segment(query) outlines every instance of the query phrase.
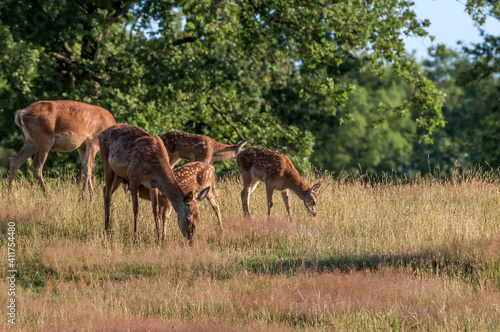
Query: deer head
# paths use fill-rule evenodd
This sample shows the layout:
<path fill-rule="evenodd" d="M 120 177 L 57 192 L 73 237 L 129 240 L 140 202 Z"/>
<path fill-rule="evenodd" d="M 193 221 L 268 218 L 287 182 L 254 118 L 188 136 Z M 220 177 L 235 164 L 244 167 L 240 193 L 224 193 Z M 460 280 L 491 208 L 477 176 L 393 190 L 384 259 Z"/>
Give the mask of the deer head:
<path fill-rule="evenodd" d="M 183 212 L 178 213 L 178 223 L 183 236 L 185 237 L 190 244 L 192 244 L 192 239 L 196 226 L 200 220 L 199 204 L 206 198 L 210 190 L 210 186 L 201 191 L 200 193 L 196 199 L 195 199 L 192 191 L 185 195 L 184 199 L 184 203 L 188 208 L 186 213 L 185 209 L 179 210 Z M 183 216 L 184 212 L 187 215 Z"/>
<path fill-rule="evenodd" d="M 230 145 L 235 147 L 236 149 L 235 154 L 238 155 L 243 149 L 246 144 L 250 142 L 250 140 L 245 140 L 239 143 L 235 144 L 234 144 L 228 140 L 227 141 L 227 145 Z"/>
<path fill-rule="evenodd" d="M 321 185 L 321 182 L 319 182 L 314 185 L 310 189 L 305 196 L 303 200 L 305 206 L 310 216 L 316 217 L 317 213 L 317 201 L 318 199 L 317 192 Z"/>

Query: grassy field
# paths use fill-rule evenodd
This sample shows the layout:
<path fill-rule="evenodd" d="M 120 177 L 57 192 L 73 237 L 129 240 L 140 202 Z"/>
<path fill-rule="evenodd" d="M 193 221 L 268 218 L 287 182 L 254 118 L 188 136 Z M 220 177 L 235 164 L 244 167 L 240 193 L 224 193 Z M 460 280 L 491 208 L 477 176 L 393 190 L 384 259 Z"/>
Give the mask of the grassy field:
<path fill-rule="evenodd" d="M 34 181 L 23 179 L 16 181 L 15 196 L 9 203 L 6 180 L 0 180 L 0 222 L 2 251 L 0 297 L 3 313 L 9 300 L 7 276 L 7 223 L 13 221 L 16 225 L 16 262 L 18 271 L 16 290 L 16 330 L 69 331 L 359 331 L 385 330 L 462 331 L 500 331 L 500 183 L 494 174 L 476 174 L 443 181 L 433 179 L 408 181 L 371 183 L 364 178 L 335 182 L 324 175 L 317 218 L 308 217 L 303 204 L 295 195 L 291 196 L 294 221 L 288 222 L 280 194 L 275 192 L 273 218 L 268 222 L 264 187 L 262 183 L 251 197 L 252 220 L 243 220 L 240 196 L 241 182 L 237 177 L 219 178 L 214 191 L 222 210 L 225 233 L 220 235 L 215 216 L 207 201 L 202 204 L 202 221 L 197 228 L 193 247 L 185 248 L 175 217 L 169 220 L 166 244 L 157 244 L 154 240 L 154 226 L 149 202 L 140 200 L 139 244 L 132 244 L 133 225 L 131 199 L 120 189 L 112 200 L 112 229 L 114 240 L 110 246 L 103 237 L 104 219 L 101 183 L 96 183 L 97 199 L 93 202 L 79 202 L 80 183 L 69 180 L 51 180 L 48 184 L 53 197 L 47 201 Z M 4 313 L 0 329 L 11 328 Z M 309 176 L 307 183 L 317 181 Z"/>

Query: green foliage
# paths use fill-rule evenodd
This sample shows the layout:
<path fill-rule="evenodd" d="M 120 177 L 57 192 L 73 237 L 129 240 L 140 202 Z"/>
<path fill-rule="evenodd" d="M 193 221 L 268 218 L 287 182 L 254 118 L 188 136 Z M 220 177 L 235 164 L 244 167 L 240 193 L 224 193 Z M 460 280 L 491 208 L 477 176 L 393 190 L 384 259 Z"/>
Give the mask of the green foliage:
<path fill-rule="evenodd" d="M 437 167 L 443 175 L 449 175 L 456 169 L 467 170 L 479 165 L 485 169 L 496 168 L 500 166 L 500 121 L 500 111 L 498 105 L 498 96 L 500 92 L 500 80 L 493 75 L 481 76 L 476 75 L 478 62 L 462 54 L 458 54 L 443 47 L 439 47 L 431 54 L 431 58 L 423 63 L 427 76 L 434 81 L 439 88 L 446 92 L 447 97 L 443 107 L 443 113 L 448 125 L 436 133 L 434 146 L 416 146 L 416 151 L 422 155 L 429 155 L 432 170 Z M 426 158 L 422 158 L 414 162 L 420 170 L 428 167 Z"/>
<path fill-rule="evenodd" d="M 429 22 L 417 20 L 410 1 L 367 1 L 353 0 L 338 2 L 256 0 L 240 1 L 129 1 L 107 0 L 98 2 L 83 0 L 76 6 L 68 6 L 64 0 L 52 0 L 41 2 L 6 0 L 0 6 L 0 96 L 3 102 L 0 117 L 2 144 L 19 150 L 21 138 L 12 120 L 14 111 L 40 99 L 71 99 L 96 104 L 109 109 L 118 121 L 136 125 L 156 135 L 174 129 L 209 135 L 220 141 L 250 139 L 253 145 L 262 145 L 288 154 L 301 171 L 308 169 L 318 131 L 338 121 L 338 112 L 353 95 L 354 83 L 341 79 L 347 70 L 357 76 L 362 70 L 377 76 L 383 74 L 388 66 L 412 87 L 412 92 L 392 103 L 381 95 L 380 108 L 370 108 L 370 122 L 379 117 L 378 111 L 404 113 L 413 107 L 422 138 L 428 138 L 433 131 L 444 124 L 441 112 L 443 96 L 433 83 L 421 74 L 414 60 L 406 57 L 401 34 L 425 36 Z M 50 155 L 48 165 L 60 165 L 73 161 Z M 235 167 L 233 162 L 224 164 L 224 168 Z"/>
<path fill-rule="evenodd" d="M 368 74 L 362 74 L 352 78 L 346 78 L 350 83 L 358 87 L 344 107 L 340 107 L 337 118 L 337 122 L 346 121 L 341 125 L 324 123 L 318 134 L 317 148 L 313 156 L 314 163 L 339 173 L 353 174 L 362 173 L 377 173 L 394 170 L 405 171 L 411 167 L 411 157 L 413 150 L 413 142 L 417 140 L 416 125 L 409 112 L 395 112 L 393 108 L 387 108 L 383 103 L 390 105 L 401 105 L 406 97 L 411 94 L 411 87 L 407 84 L 392 71 L 387 71 L 383 76 L 378 77 Z"/>
<path fill-rule="evenodd" d="M 8 163 L 8 161 L 12 158 L 13 154 L 13 151 L 10 150 L 2 147 L 0 145 L 0 176 L 2 176 L 2 174 L 6 174 L 7 171 L 9 166 Z"/>
<path fill-rule="evenodd" d="M 472 169 L 478 165 L 484 170 L 497 169 L 500 165 L 500 136 L 498 99 L 500 83 L 498 76 L 500 69 L 498 60 L 500 37 L 486 35 L 483 43 L 464 49 L 465 54 L 446 49 L 442 44 L 431 49 L 430 58 L 421 64 L 425 77 L 421 84 L 439 87 L 432 92 L 444 102 L 442 109 L 426 108 L 426 112 L 441 111 L 447 124 L 444 129 L 438 128 L 433 133 L 434 144 L 423 144 L 416 138 L 424 136 L 423 126 L 417 127 L 412 119 L 421 120 L 421 104 L 417 101 L 410 105 L 406 100 L 411 100 L 417 85 L 405 84 L 402 78 L 392 74 L 376 77 L 370 74 L 357 74 L 352 70 L 347 70 L 343 77 L 345 84 L 357 86 L 344 107 L 340 107 L 337 116 L 338 123 L 346 122 L 340 126 L 325 122 L 321 131 L 314 133 L 317 140 L 313 162 L 337 173 L 377 173 L 395 170 L 407 173 L 417 171 L 424 173 L 432 172 L 441 176 L 449 176 L 455 172 Z M 498 19 L 498 3 L 485 1 L 469 2 L 469 11 L 480 25 L 486 15 Z M 397 106 L 390 108 L 385 105 L 391 103 Z"/>
<path fill-rule="evenodd" d="M 32 257 L 23 261 L 19 266 L 19 274 L 18 281 L 20 286 L 35 293 L 37 293 L 46 286 L 49 281 L 49 279 L 53 276 L 54 272 L 53 270 L 44 266 L 40 260 L 39 253 L 35 252 Z"/>

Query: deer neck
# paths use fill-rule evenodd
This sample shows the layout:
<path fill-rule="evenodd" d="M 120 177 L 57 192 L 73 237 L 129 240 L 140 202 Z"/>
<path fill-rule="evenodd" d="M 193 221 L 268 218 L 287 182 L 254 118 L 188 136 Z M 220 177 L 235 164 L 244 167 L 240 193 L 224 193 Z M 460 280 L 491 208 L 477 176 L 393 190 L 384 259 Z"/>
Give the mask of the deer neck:
<path fill-rule="evenodd" d="M 293 171 L 295 172 L 289 172 L 285 173 L 285 187 L 295 193 L 300 199 L 304 200 L 310 188 L 300 176 L 297 171 Z"/>
<path fill-rule="evenodd" d="M 220 143 L 217 142 L 214 147 L 214 151 L 212 157 L 212 161 L 219 160 L 224 160 L 231 159 L 236 157 L 236 146 L 234 145 L 228 145 Z"/>
<path fill-rule="evenodd" d="M 176 212 L 179 213 L 179 212 L 183 205 L 185 205 L 184 200 L 185 195 L 182 190 L 178 183 L 175 179 L 173 171 L 169 167 L 165 169 L 165 172 L 159 172 L 160 176 L 158 179 L 158 186 L 159 190 L 163 193 L 171 203 Z"/>

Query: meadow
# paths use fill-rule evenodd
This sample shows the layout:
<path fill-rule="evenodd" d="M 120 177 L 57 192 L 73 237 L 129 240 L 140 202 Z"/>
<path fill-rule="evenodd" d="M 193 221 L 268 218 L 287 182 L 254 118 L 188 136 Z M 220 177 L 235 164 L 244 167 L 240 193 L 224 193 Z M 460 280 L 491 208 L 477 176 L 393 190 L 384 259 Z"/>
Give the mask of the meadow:
<path fill-rule="evenodd" d="M 96 200 L 79 201 L 80 183 L 72 178 L 46 179 L 52 198 L 45 199 L 34 179 L 17 178 L 13 200 L 8 199 L 6 179 L 0 180 L 0 219 L 2 258 L 0 265 L 0 300 L 3 312 L 9 300 L 7 276 L 7 223 L 16 223 L 16 325 L 11 327 L 2 316 L 0 329 L 27 331 L 369 331 L 377 330 L 454 331 L 500 331 L 500 183 L 497 173 L 474 172 L 444 180 L 429 178 L 373 181 L 366 177 L 334 179 L 325 174 L 310 175 L 304 179 L 311 184 L 322 179 L 317 218 L 309 217 L 302 203 L 295 195 L 291 195 L 293 220 L 289 222 L 280 194 L 275 192 L 272 218 L 268 221 L 264 185 L 260 185 L 250 199 L 251 220 L 243 219 L 240 195 L 242 186 L 240 177 L 228 176 L 217 179 L 214 193 L 220 205 L 225 231 L 220 233 L 215 215 L 207 201 L 202 203 L 201 212 L 202 220 L 196 229 L 194 246 L 185 247 L 174 213 L 168 220 L 166 243 L 156 243 L 150 202 L 140 200 L 139 244 L 132 244 L 133 226 L 130 196 L 119 189 L 112 199 L 112 243 L 108 243 L 104 235 L 104 217 L 101 181 L 95 180 Z"/>

